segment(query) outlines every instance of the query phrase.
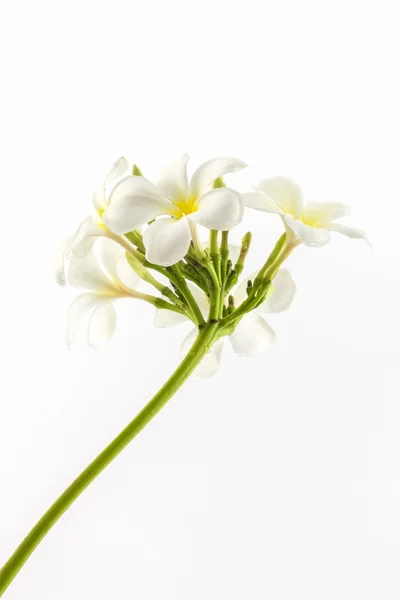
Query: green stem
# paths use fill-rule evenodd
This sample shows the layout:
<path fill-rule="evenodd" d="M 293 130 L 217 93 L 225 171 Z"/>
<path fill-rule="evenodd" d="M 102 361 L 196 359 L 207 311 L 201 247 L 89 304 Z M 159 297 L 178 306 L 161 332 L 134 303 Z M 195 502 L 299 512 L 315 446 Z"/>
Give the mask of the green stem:
<path fill-rule="evenodd" d="M 210 254 L 214 267 L 216 274 L 220 282 L 221 280 L 221 257 L 219 252 L 218 239 L 218 230 L 211 230 L 209 238 L 210 238 Z"/>
<path fill-rule="evenodd" d="M 90 484 L 157 414 L 188 378 L 203 358 L 216 339 L 218 332 L 218 324 L 207 324 L 201 328 L 191 349 L 173 374 L 163 386 L 149 402 L 118 436 L 110 443 L 61 495 L 36 524 L 9 559 L 0 570 L 0 596 L 2 596 L 10 584 L 19 572 L 34 550 L 64 513 Z"/>

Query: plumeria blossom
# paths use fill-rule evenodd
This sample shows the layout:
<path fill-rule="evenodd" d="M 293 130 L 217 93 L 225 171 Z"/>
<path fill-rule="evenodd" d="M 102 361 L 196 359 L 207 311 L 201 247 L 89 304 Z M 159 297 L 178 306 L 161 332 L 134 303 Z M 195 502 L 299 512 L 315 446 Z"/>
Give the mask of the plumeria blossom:
<path fill-rule="evenodd" d="M 301 187 L 289 179 L 282 177 L 265 179 L 254 185 L 255 192 L 242 194 L 243 199 L 246 206 L 257 210 L 279 214 L 285 223 L 289 239 L 298 239 L 306 245 L 317 247 L 326 244 L 330 238 L 330 232 L 337 232 L 351 238 L 367 240 L 366 235 L 363 231 L 336 222 L 337 220 L 350 214 L 351 210 L 348 206 L 337 202 L 325 203 L 305 203 Z"/>
<path fill-rule="evenodd" d="M 253 312 L 245 314 L 233 332 L 229 337 L 232 348 L 237 355 L 245 357 L 256 357 L 266 352 L 275 341 L 276 337 L 275 332 L 262 315 L 268 313 L 277 313 L 286 310 L 291 304 L 296 292 L 296 286 L 289 271 L 281 268 L 273 280 L 269 293 L 263 303 Z M 217 341 L 198 366 L 195 373 L 198 377 L 207 378 L 214 376 L 220 364 L 224 342 L 223 338 Z M 168 327 L 187 322 L 187 317 L 160 308 L 155 315 L 154 323 L 156 327 Z M 194 285 L 189 286 L 205 318 L 206 318 L 209 310 L 209 303 L 206 295 Z M 233 294 L 236 306 L 240 305 L 247 297 L 246 290 L 248 280 L 253 281 L 257 273 L 252 273 L 249 278 L 245 279 L 236 289 Z M 181 348 L 182 358 L 189 351 L 198 333 L 197 329 L 193 328 L 185 338 Z"/>
<path fill-rule="evenodd" d="M 127 161 L 124 157 L 120 157 L 112 166 L 105 179 L 101 185 L 93 195 L 93 202 L 94 215 L 87 216 L 80 224 L 74 234 L 66 239 L 59 249 L 56 257 L 55 274 L 57 282 L 61 285 L 66 285 L 66 265 L 73 255 L 79 258 L 85 257 L 92 247 L 96 238 L 99 237 L 107 236 L 102 217 L 109 204 L 112 190 L 116 185 L 127 173 L 129 166 Z"/>
<path fill-rule="evenodd" d="M 103 237 L 95 247 L 91 248 L 84 258 L 79 258 L 72 254 L 68 272 L 68 283 L 74 288 L 87 290 L 73 301 L 69 308 L 67 330 L 67 344 L 69 349 L 85 315 L 89 314 L 88 327 L 88 343 L 94 348 L 99 348 L 105 345 L 114 333 L 116 325 L 116 312 L 113 304 L 116 299 L 137 297 L 135 290 L 141 280 L 131 268 L 126 260 L 125 251 L 113 241 Z"/>
<path fill-rule="evenodd" d="M 181 260 L 188 252 L 195 224 L 199 224 L 209 229 L 224 231 L 232 229 L 243 219 L 243 202 L 239 193 L 231 188 L 209 189 L 216 179 L 226 174 L 238 171 L 247 165 L 236 158 L 216 158 L 203 163 L 196 169 L 189 182 L 187 172 L 188 155 L 184 154 L 163 170 L 156 186 L 144 177 L 132 175 L 125 178 L 113 189 L 108 206 L 103 215 L 104 224 L 116 234 L 124 234 L 142 225 L 154 220 L 145 231 L 143 239 L 147 261 L 163 266 L 170 266 Z"/>

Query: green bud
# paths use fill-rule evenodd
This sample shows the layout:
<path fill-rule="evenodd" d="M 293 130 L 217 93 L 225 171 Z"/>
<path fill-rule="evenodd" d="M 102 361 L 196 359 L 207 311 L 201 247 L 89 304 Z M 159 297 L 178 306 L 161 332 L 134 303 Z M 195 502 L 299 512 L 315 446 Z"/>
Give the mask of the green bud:
<path fill-rule="evenodd" d="M 222 177 L 218 177 L 218 178 L 214 180 L 213 185 L 212 184 L 213 189 L 221 188 L 226 187 L 226 184 L 224 182 Z"/>
<path fill-rule="evenodd" d="M 136 164 L 134 164 L 132 168 L 132 175 L 139 176 L 143 176 L 142 172 Z"/>

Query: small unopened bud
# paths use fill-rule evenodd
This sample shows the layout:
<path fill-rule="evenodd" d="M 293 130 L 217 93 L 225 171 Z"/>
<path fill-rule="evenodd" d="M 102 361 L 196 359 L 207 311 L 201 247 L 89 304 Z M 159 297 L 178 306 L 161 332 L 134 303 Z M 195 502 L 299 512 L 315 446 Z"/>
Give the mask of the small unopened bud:
<path fill-rule="evenodd" d="M 252 239 L 252 235 L 251 232 L 247 232 L 243 238 L 242 239 L 239 261 L 237 262 L 242 261 L 243 263 L 245 259 L 249 250 Z"/>
<path fill-rule="evenodd" d="M 226 187 L 226 185 L 222 177 L 217 177 L 219 178 L 215 179 L 212 185 L 212 186 L 214 189 Z"/>
<path fill-rule="evenodd" d="M 231 309 L 231 307 L 234 308 L 235 304 L 233 295 L 229 295 L 228 300 L 228 305 Z"/>
<path fill-rule="evenodd" d="M 142 172 L 136 164 L 134 164 L 132 168 L 132 175 L 139 176 L 143 176 Z"/>
<path fill-rule="evenodd" d="M 248 280 L 246 290 L 247 295 L 249 295 L 251 291 L 253 286 L 253 282 L 250 280 Z"/>

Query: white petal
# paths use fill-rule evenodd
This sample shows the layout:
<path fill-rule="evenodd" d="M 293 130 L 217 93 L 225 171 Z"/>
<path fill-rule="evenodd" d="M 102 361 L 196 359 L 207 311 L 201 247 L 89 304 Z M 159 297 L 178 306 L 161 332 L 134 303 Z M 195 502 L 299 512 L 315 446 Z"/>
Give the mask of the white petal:
<path fill-rule="evenodd" d="M 301 218 L 303 212 L 304 202 L 303 194 L 300 186 L 288 178 L 282 177 L 273 177 L 275 178 L 266 179 L 259 182 L 253 186 L 256 191 L 262 191 L 279 205 L 280 208 L 286 213 L 291 214 L 294 218 L 299 219 Z"/>
<path fill-rule="evenodd" d="M 94 308 L 100 299 L 96 293 L 84 293 L 77 297 L 71 304 L 68 309 L 67 330 L 66 339 L 69 350 L 79 328 L 80 323 L 85 313 Z"/>
<path fill-rule="evenodd" d="M 128 162 L 124 157 L 120 157 L 112 166 L 103 183 L 98 189 L 95 193 L 93 197 L 93 203 L 95 208 L 97 212 L 101 214 L 105 210 L 107 206 L 107 201 L 106 197 L 107 191 L 113 185 L 125 174 L 128 169 Z"/>
<path fill-rule="evenodd" d="M 53 269 L 54 277 L 57 283 L 62 286 L 65 286 L 66 282 L 66 262 L 70 259 L 71 253 L 71 245 L 72 237 L 68 236 L 62 243 L 57 250 L 53 262 Z"/>
<path fill-rule="evenodd" d="M 180 219 L 176 219 L 168 218 L 160 219 L 151 224 L 144 233 L 143 240 L 146 250 L 146 257 L 149 262 L 163 266 L 170 266 L 180 261 L 188 252 L 191 240 L 191 236 L 189 224 L 185 216 Z"/>
<path fill-rule="evenodd" d="M 116 312 L 114 307 L 110 301 L 106 303 L 99 303 L 90 316 L 88 327 L 88 342 L 94 349 L 98 349 L 104 346 L 111 338 L 115 332 L 116 322 Z"/>
<path fill-rule="evenodd" d="M 222 157 L 209 160 L 200 165 L 193 175 L 190 182 L 190 195 L 196 198 L 204 191 L 206 187 L 213 183 L 214 180 L 226 174 L 239 171 L 247 166 L 243 161 L 234 158 L 226 157 Z"/>
<path fill-rule="evenodd" d="M 265 320 L 259 315 L 254 313 L 250 313 L 245 315 L 236 327 L 230 338 L 233 350 L 240 356 L 253 357 L 260 355 L 267 351 L 275 341 L 276 337 L 275 333 Z"/>
<path fill-rule="evenodd" d="M 126 250 L 114 241 L 106 238 L 103 238 L 99 244 L 99 254 L 101 263 L 103 267 L 108 274 L 110 279 L 118 286 L 122 284 L 122 286 L 126 286 L 132 289 L 136 289 L 140 282 L 140 278 L 133 270 L 130 266 L 126 258 Z"/>
<path fill-rule="evenodd" d="M 163 328 L 175 326 L 189 321 L 186 316 L 167 309 L 157 309 L 155 315 L 153 322 L 155 327 L 159 328 Z"/>
<path fill-rule="evenodd" d="M 119 293 L 119 291 L 103 270 L 93 249 L 82 260 L 73 255 L 71 258 L 68 274 L 68 283 L 75 288 L 83 288 L 114 296 Z"/>
<path fill-rule="evenodd" d="M 212 347 L 202 360 L 198 367 L 195 369 L 194 374 L 199 377 L 204 378 L 210 378 L 214 376 L 218 369 L 221 360 L 223 347 L 223 340 L 218 340 Z M 184 340 L 181 347 L 181 358 L 184 358 L 191 348 L 198 334 L 197 329 L 193 329 Z"/>
<path fill-rule="evenodd" d="M 105 230 L 101 223 L 97 222 L 93 217 L 89 216 L 84 219 L 84 220 L 79 226 L 73 237 L 71 244 L 72 251 L 75 256 L 79 258 L 84 258 L 92 248 L 96 237 L 101 237 L 106 236 Z"/>
<path fill-rule="evenodd" d="M 240 223 L 242 219 L 244 210 L 242 198 L 235 190 L 228 188 L 220 188 L 212 190 L 201 196 L 197 203 L 197 211 L 190 214 L 190 219 L 195 222 L 209 229 L 226 231 L 231 229 Z"/>
<path fill-rule="evenodd" d="M 210 306 L 208 298 L 206 294 L 196 285 L 193 282 L 189 281 L 187 283 L 188 287 L 192 294 L 205 320 L 208 316 Z"/>
<path fill-rule="evenodd" d="M 158 216 L 166 214 L 176 211 L 175 207 L 169 202 L 162 197 L 160 192 L 157 187 L 141 176 L 129 176 L 121 181 L 114 189 L 111 194 L 109 205 L 103 216 L 103 220 L 106 226 L 112 231 L 117 234 L 124 234 L 152 220 Z"/>
<path fill-rule="evenodd" d="M 273 290 L 271 294 L 268 294 L 267 298 L 258 308 L 259 312 L 274 313 L 281 312 L 287 309 L 292 302 L 296 293 L 296 285 L 289 271 L 282 268 L 275 277 L 272 282 Z"/>
<path fill-rule="evenodd" d="M 240 254 L 241 246 L 239 245 L 233 244 L 229 244 L 229 258 L 232 262 L 233 267 L 234 266 L 239 258 Z"/>
<path fill-rule="evenodd" d="M 352 209 L 344 204 L 331 202 L 333 203 L 309 203 L 305 206 L 302 217 L 303 222 L 311 226 L 318 227 L 324 227 L 330 222 L 348 215 L 352 212 Z"/>
<path fill-rule="evenodd" d="M 125 175 L 129 167 L 128 161 L 124 157 L 120 157 L 117 161 L 115 161 L 106 177 L 105 182 L 105 186 L 110 186 L 115 184 L 119 179 Z"/>
<path fill-rule="evenodd" d="M 367 243 L 371 248 L 371 244 L 368 238 L 366 233 L 361 230 L 354 228 L 349 227 L 338 223 L 331 223 L 325 226 L 328 230 L 340 233 L 350 238 L 355 239 L 362 239 L 367 242 Z"/>
<path fill-rule="evenodd" d="M 289 228 L 293 231 L 304 244 L 311 247 L 319 247 L 325 245 L 329 241 L 330 237 L 328 232 L 324 229 L 309 226 L 302 222 L 303 221 L 296 220 L 290 215 L 285 215 L 284 219 Z"/>
<path fill-rule="evenodd" d="M 244 204 L 247 207 L 266 212 L 282 214 L 282 210 L 274 199 L 264 193 L 260 191 L 261 192 L 253 192 L 241 194 Z"/>
<path fill-rule="evenodd" d="M 247 289 L 247 285 L 249 280 L 253 282 L 258 272 L 259 271 L 254 271 L 244 277 L 234 291 L 233 294 L 235 301 L 235 307 L 239 306 L 248 296 L 246 291 Z"/>
<path fill-rule="evenodd" d="M 162 170 L 157 184 L 163 195 L 170 200 L 175 200 L 184 198 L 187 199 L 188 189 L 187 164 L 189 159 L 189 154 L 184 154 Z"/>

